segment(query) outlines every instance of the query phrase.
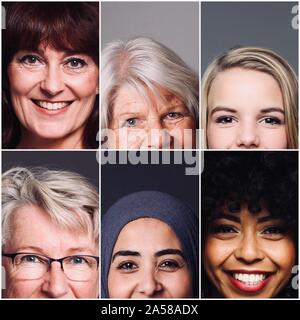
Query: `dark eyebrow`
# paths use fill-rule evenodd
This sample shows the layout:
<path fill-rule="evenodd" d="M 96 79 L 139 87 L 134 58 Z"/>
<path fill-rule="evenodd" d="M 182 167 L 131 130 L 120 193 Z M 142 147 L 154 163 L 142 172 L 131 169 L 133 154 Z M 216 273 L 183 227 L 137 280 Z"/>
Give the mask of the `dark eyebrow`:
<path fill-rule="evenodd" d="M 226 219 L 234 222 L 241 223 L 241 221 L 239 217 L 237 216 L 225 213 L 218 213 L 215 218 L 215 220 L 218 219 Z"/>
<path fill-rule="evenodd" d="M 227 107 L 223 106 L 225 107 L 221 106 L 216 106 L 218 107 L 213 108 L 211 112 L 211 115 L 216 112 L 221 111 L 225 111 L 233 113 L 237 113 L 237 110 Z"/>
<path fill-rule="evenodd" d="M 266 108 L 261 110 L 262 113 L 277 112 L 279 112 L 283 114 L 283 115 L 285 114 L 283 110 L 279 108 L 273 107 L 269 108 Z"/>
<path fill-rule="evenodd" d="M 136 256 L 140 257 L 141 256 L 139 252 L 135 251 L 126 250 L 122 250 L 117 252 L 113 255 L 112 259 L 112 263 L 114 261 L 117 256 L 133 256 L 137 257 Z"/>
<path fill-rule="evenodd" d="M 169 248 L 170 249 L 165 249 L 157 252 L 155 253 L 155 257 L 160 257 L 164 255 L 180 255 L 183 259 L 184 257 L 184 256 L 181 250 L 177 249 L 173 249 Z"/>
<path fill-rule="evenodd" d="M 276 219 L 270 215 L 266 216 L 264 216 L 257 219 L 257 222 L 260 223 L 266 222 L 271 220 Z"/>

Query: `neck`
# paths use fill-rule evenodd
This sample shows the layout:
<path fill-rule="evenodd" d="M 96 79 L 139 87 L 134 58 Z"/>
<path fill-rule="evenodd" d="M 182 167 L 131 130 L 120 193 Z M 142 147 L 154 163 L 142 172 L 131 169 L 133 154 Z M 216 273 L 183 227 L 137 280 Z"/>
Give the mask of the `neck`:
<path fill-rule="evenodd" d="M 22 133 L 21 140 L 16 149 L 82 149 L 85 147 L 83 141 L 83 131 L 79 136 L 78 134 L 74 135 L 74 133 L 71 135 L 56 139 L 50 139 L 38 137 L 24 131 Z"/>

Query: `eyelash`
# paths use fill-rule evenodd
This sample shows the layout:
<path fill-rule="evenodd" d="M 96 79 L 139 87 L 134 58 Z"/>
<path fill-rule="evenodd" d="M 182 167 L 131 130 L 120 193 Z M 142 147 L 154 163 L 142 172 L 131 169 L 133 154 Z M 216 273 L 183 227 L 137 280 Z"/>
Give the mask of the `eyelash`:
<path fill-rule="evenodd" d="M 174 260 L 165 260 L 161 262 L 160 263 L 158 267 L 161 269 L 165 271 L 176 271 L 183 266 L 178 262 Z M 118 270 L 128 271 L 132 271 L 138 269 L 138 265 L 136 263 L 129 261 L 124 261 L 126 262 L 121 262 L 117 267 Z"/>
<path fill-rule="evenodd" d="M 42 60 L 39 56 L 27 54 L 28 55 L 25 55 L 19 59 L 19 62 L 29 66 L 35 66 L 36 62 L 42 62 Z M 82 66 L 78 67 L 69 66 L 69 68 L 74 69 L 80 69 L 86 66 L 87 64 L 83 59 L 74 57 L 70 57 L 72 58 L 68 58 L 64 63 L 66 66 L 70 63 L 75 61 L 81 65 Z M 33 62 L 29 62 L 28 59 L 35 59 L 35 61 Z"/>
<path fill-rule="evenodd" d="M 163 120 L 166 121 L 174 121 L 182 119 L 185 115 L 183 113 L 179 112 L 170 112 L 163 116 Z M 128 118 L 130 119 L 126 119 L 124 125 L 122 126 L 129 127 L 135 127 L 137 124 L 138 123 L 130 124 L 131 123 L 129 122 L 134 120 L 135 122 L 142 121 L 137 118 Z M 166 118 L 169 117 L 171 118 Z"/>
<path fill-rule="evenodd" d="M 268 116 L 270 117 L 266 117 L 259 121 L 259 123 L 265 122 L 266 125 L 272 125 L 270 126 L 277 125 L 281 125 L 285 123 L 277 117 L 273 116 Z M 233 123 L 233 121 L 238 121 L 232 116 L 220 116 L 216 118 L 215 122 L 219 124 L 224 124 L 224 125 Z M 267 123 L 266 120 L 271 121 L 271 123 Z"/>

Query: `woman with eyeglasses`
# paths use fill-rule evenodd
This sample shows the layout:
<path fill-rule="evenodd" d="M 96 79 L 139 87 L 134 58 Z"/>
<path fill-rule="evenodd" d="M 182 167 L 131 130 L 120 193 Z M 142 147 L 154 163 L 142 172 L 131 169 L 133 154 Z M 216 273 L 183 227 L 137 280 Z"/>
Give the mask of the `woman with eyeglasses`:
<path fill-rule="evenodd" d="M 2 296 L 6 298 L 62 298 L 66 299 L 81 298 L 97 298 L 99 283 L 98 267 L 99 263 L 98 250 L 99 246 L 98 193 L 94 187 L 84 178 L 78 174 L 72 172 L 49 170 L 45 168 L 28 168 L 16 167 L 5 172 L 2 177 L 2 263 L 5 269 L 6 281 L 6 286 Z"/>

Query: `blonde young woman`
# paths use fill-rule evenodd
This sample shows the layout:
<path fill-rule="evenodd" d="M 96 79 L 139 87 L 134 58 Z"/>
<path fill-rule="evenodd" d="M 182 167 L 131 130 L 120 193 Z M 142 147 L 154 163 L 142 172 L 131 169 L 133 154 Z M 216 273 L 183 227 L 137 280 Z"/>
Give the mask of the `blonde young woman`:
<path fill-rule="evenodd" d="M 268 149 L 298 149 L 298 82 L 296 74 L 286 60 L 271 50 L 257 47 L 239 47 L 230 50 L 212 62 L 205 71 L 202 81 L 202 127 L 204 134 L 202 142 L 204 148 L 215 149 L 249 149 L 253 148 Z"/>

